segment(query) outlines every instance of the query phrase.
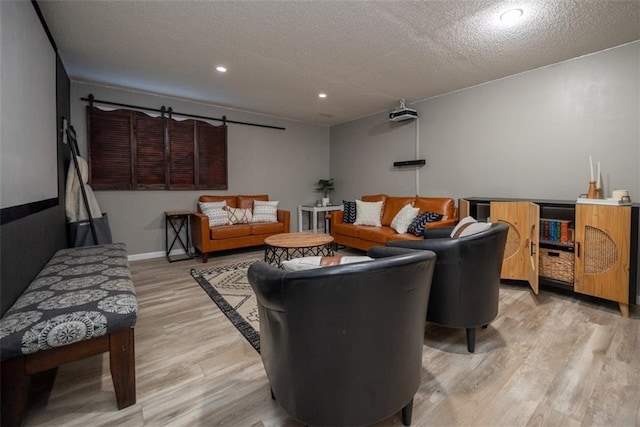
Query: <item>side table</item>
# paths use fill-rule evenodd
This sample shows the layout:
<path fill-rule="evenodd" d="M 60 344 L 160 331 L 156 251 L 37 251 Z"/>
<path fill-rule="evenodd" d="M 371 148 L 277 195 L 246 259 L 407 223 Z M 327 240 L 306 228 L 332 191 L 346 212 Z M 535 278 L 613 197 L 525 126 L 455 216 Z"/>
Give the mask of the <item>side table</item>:
<path fill-rule="evenodd" d="M 298 205 L 298 231 L 302 233 L 302 212 L 304 211 L 312 213 L 313 217 L 312 222 L 312 231 L 317 234 L 318 228 L 317 214 L 321 212 L 325 213 L 329 212 L 343 209 L 342 205 L 321 206 L 309 205 Z"/>
<path fill-rule="evenodd" d="M 190 229 L 189 220 L 192 213 L 191 211 L 165 211 L 165 244 L 167 261 L 172 262 L 191 259 L 194 258 L 190 251 Z M 184 250 L 185 255 L 172 256 L 170 255 L 173 248 L 176 243 Z M 171 228 L 173 232 L 173 238 L 170 245 L 169 242 L 169 228 Z M 184 237 L 182 234 L 184 229 Z"/>

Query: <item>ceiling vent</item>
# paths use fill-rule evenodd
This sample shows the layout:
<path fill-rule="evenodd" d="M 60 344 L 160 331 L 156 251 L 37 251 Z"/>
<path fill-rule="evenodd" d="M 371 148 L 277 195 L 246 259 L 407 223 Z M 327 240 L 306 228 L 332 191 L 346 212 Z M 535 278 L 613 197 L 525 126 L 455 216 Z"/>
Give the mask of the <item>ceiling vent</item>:
<path fill-rule="evenodd" d="M 416 119 L 419 116 L 416 110 L 405 107 L 405 101 L 401 99 L 400 105 L 389 113 L 389 120 L 397 122 Z"/>

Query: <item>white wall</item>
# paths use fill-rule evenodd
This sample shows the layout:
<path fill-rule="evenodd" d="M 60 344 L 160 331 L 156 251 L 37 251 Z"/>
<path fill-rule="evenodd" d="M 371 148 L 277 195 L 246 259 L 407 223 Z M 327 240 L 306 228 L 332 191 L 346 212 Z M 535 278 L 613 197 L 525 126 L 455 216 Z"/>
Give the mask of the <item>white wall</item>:
<path fill-rule="evenodd" d="M 629 189 L 632 199 L 640 201 L 640 41 L 427 100 L 411 105 L 419 114 L 419 158 L 426 158 L 427 165 L 419 169 L 419 193 L 424 196 L 545 198 L 571 200 L 586 192 L 589 178 L 589 155 L 600 161 L 605 191 L 610 196 L 612 188 Z M 390 167 L 394 161 L 413 159 L 416 136 L 416 122 L 391 123 L 383 113 L 331 128 L 331 175 L 337 183 L 335 198 L 353 199 L 362 195 L 381 192 L 396 195 L 415 195 L 415 168 L 401 169 Z"/>
<path fill-rule="evenodd" d="M 92 93 L 96 99 L 155 108 L 170 107 L 177 112 L 216 117 L 226 115 L 228 119 L 284 127 L 285 131 L 232 124 L 228 124 L 228 191 L 96 191 L 96 197 L 102 210 L 108 214 L 114 240 L 126 243 L 130 255 L 164 252 L 164 210 L 195 210 L 197 198 L 202 194 L 269 194 L 271 200 L 280 200 L 280 208 L 291 211 L 291 230 L 297 229 L 297 204 L 314 202 L 319 195 L 313 191 L 316 180 L 329 176 L 329 128 L 305 124 L 154 95 L 89 84 L 74 82 L 71 89 L 71 122 L 77 132 L 81 152 L 86 158 L 86 102 L 79 99 Z"/>

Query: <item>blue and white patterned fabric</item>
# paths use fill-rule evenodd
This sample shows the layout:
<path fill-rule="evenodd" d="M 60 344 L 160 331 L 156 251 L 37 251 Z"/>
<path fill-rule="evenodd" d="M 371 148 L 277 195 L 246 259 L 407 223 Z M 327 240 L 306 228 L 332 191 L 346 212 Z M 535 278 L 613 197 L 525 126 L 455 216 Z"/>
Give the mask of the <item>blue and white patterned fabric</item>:
<path fill-rule="evenodd" d="M 343 223 L 353 224 L 356 219 L 356 201 L 349 201 L 343 200 Z"/>
<path fill-rule="evenodd" d="M 429 212 L 425 212 L 420 214 L 412 221 L 407 230 L 408 233 L 411 233 L 417 236 L 422 236 L 425 230 L 426 224 L 432 222 L 440 221 L 444 216 L 441 214 Z"/>
<path fill-rule="evenodd" d="M 138 306 L 127 258 L 126 246 L 122 243 L 64 249 L 57 252 L 0 321 L 0 347 L 1 361 L 94 338 L 135 326 Z"/>

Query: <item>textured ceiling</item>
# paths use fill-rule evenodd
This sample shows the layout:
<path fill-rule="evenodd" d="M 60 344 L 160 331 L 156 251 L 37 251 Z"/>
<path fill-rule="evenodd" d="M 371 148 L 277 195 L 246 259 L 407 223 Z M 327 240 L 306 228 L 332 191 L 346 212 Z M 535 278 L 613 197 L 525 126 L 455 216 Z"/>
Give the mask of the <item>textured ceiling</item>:
<path fill-rule="evenodd" d="M 394 108 L 402 98 L 410 103 L 640 39 L 640 0 L 548 0 L 380 1 L 74 1 L 38 0 L 39 5 L 58 47 L 62 59 L 72 80 L 98 82 L 196 100 L 232 108 L 324 125 L 333 125 Z M 517 26 L 500 26 L 499 15 L 514 6 L 524 10 L 523 19 Z M 214 68 L 223 63 L 230 71 L 221 75 Z M 318 92 L 327 92 L 328 98 L 318 99 Z"/>

